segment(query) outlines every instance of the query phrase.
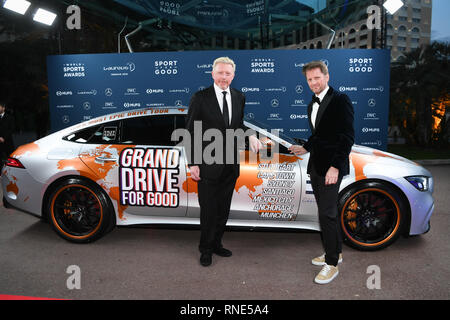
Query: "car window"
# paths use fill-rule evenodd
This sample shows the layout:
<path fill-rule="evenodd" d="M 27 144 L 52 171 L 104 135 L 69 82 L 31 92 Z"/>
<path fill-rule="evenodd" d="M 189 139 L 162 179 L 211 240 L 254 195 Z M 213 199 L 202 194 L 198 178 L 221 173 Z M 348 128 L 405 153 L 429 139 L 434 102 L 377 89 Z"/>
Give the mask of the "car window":
<path fill-rule="evenodd" d="M 175 144 L 170 139 L 171 135 L 175 128 L 176 120 L 175 115 L 162 115 L 160 116 L 150 116 L 131 118 L 122 120 L 122 132 L 121 142 L 125 144 L 154 145 L 169 146 Z"/>
<path fill-rule="evenodd" d="M 101 125 L 97 125 L 99 126 L 95 126 L 91 127 L 75 132 L 72 133 L 67 136 L 63 137 L 64 140 L 81 143 L 86 143 L 94 133 L 100 129 Z"/>
<path fill-rule="evenodd" d="M 114 143 L 117 143 L 119 140 L 120 134 L 119 136 L 120 130 L 120 121 L 113 121 L 115 122 L 108 123 L 104 125 L 92 135 L 93 136 L 89 139 L 88 143 L 95 144 Z"/>
<path fill-rule="evenodd" d="M 175 118 L 175 129 L 184 128 L 185 128 L 185 125 L 186 115 L 176 115 Z"/>
<path fill-rule="evenodd" d="M 110 123 L 98 125 L 86 128 L 70 134 L 64 137 L 63 139 L 66 140 L 79 143 L 99 144 L 108 143 L 115 143 L 119 140 L 120 126 L 120 121 L 115 121 Z"/>

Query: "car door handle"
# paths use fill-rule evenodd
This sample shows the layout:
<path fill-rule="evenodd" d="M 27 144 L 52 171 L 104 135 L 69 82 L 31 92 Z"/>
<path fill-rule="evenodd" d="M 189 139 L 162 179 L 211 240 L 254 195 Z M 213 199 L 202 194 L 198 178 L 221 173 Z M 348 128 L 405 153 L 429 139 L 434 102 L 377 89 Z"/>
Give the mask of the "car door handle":
<path fill-rule="evenodd" d="M 118 160 L 119 159 L 115 157 L 111 157 L 99 156 L 100 157 L 96 157 L 95 160 L 103 162 L 117 162 Z"/>

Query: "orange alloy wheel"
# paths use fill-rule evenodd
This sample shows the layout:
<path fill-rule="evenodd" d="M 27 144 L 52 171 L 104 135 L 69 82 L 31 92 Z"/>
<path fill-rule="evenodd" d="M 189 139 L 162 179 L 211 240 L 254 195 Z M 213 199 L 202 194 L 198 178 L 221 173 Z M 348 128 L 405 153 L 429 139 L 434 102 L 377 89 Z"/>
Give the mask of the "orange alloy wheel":
<path fill-rule="evenodd" d="M 392 194 L 395 192 L 389 192 L 383 188 L 373 188 L 369 187 L 354 191 L 350 195 L 344 196 L 345 202 L 341 210 L 341 227 L 349 244 L 360 249 L 373 250 L 382 248 L 393 242 L 397 237 L 399 233 L 402 220 L 402 216 L 399 202 Z"/>
<path fill-rule="evenodd" d="M 69 240 L 81 240 L 90 238 L 97 232 L 102 224 L 103 216 L 103 209 L 100 200 L 94 191 L 88 187 L 80 184 L 70 184 L 62 187 L 54 194 L 51 200 L 50 211 L 51 218 L 56 231 Z"/>

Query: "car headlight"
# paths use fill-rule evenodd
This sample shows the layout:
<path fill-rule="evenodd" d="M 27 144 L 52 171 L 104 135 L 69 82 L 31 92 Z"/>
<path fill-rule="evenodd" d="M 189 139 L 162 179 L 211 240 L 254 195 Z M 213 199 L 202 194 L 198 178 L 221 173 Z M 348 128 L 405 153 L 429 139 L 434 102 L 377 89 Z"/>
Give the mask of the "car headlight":
<path fill-rule="evenodd" d="M 413 185 L 417 190 L 422 191 L 428 191 L 429 189 L 429 178 L 425 176 L 410 176 L 404 178 Z"/>

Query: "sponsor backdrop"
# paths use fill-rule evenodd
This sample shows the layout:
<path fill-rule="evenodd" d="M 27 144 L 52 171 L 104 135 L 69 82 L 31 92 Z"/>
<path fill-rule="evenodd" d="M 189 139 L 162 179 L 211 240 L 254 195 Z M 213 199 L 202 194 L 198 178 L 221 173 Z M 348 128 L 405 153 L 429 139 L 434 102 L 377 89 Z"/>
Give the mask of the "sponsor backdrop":
<path fill-rule="evenodd" d="M 328 65 L 330 72 L 330 85 L 349 96 L 355 109 L 355 142 L 359 144 L 386 150 L 389 106 L 389 85 L 390 55 L 388 50 L 254 50 L 232 51 L 164 52 L 71 55 L 49 56 L 47 60 L 52 132 L 80 122 L 109 113 L 132 109 L 150 107 L 188 107 L 191 96 L 197 91 L 212 84 L 211 72 L 213 60 L 220 56 L 228 56 L 236 62 L 237 70 L 232 86 L 244 92 L 246 96 L 246 116 L 274 129 L 280 129 L 288 136 L 306 139 L 310 135 L 307 117 L 307 106 L 311 98 L 312 94 L 301 71 L 304 64 L 313 60 L 322 60 Z"/>

